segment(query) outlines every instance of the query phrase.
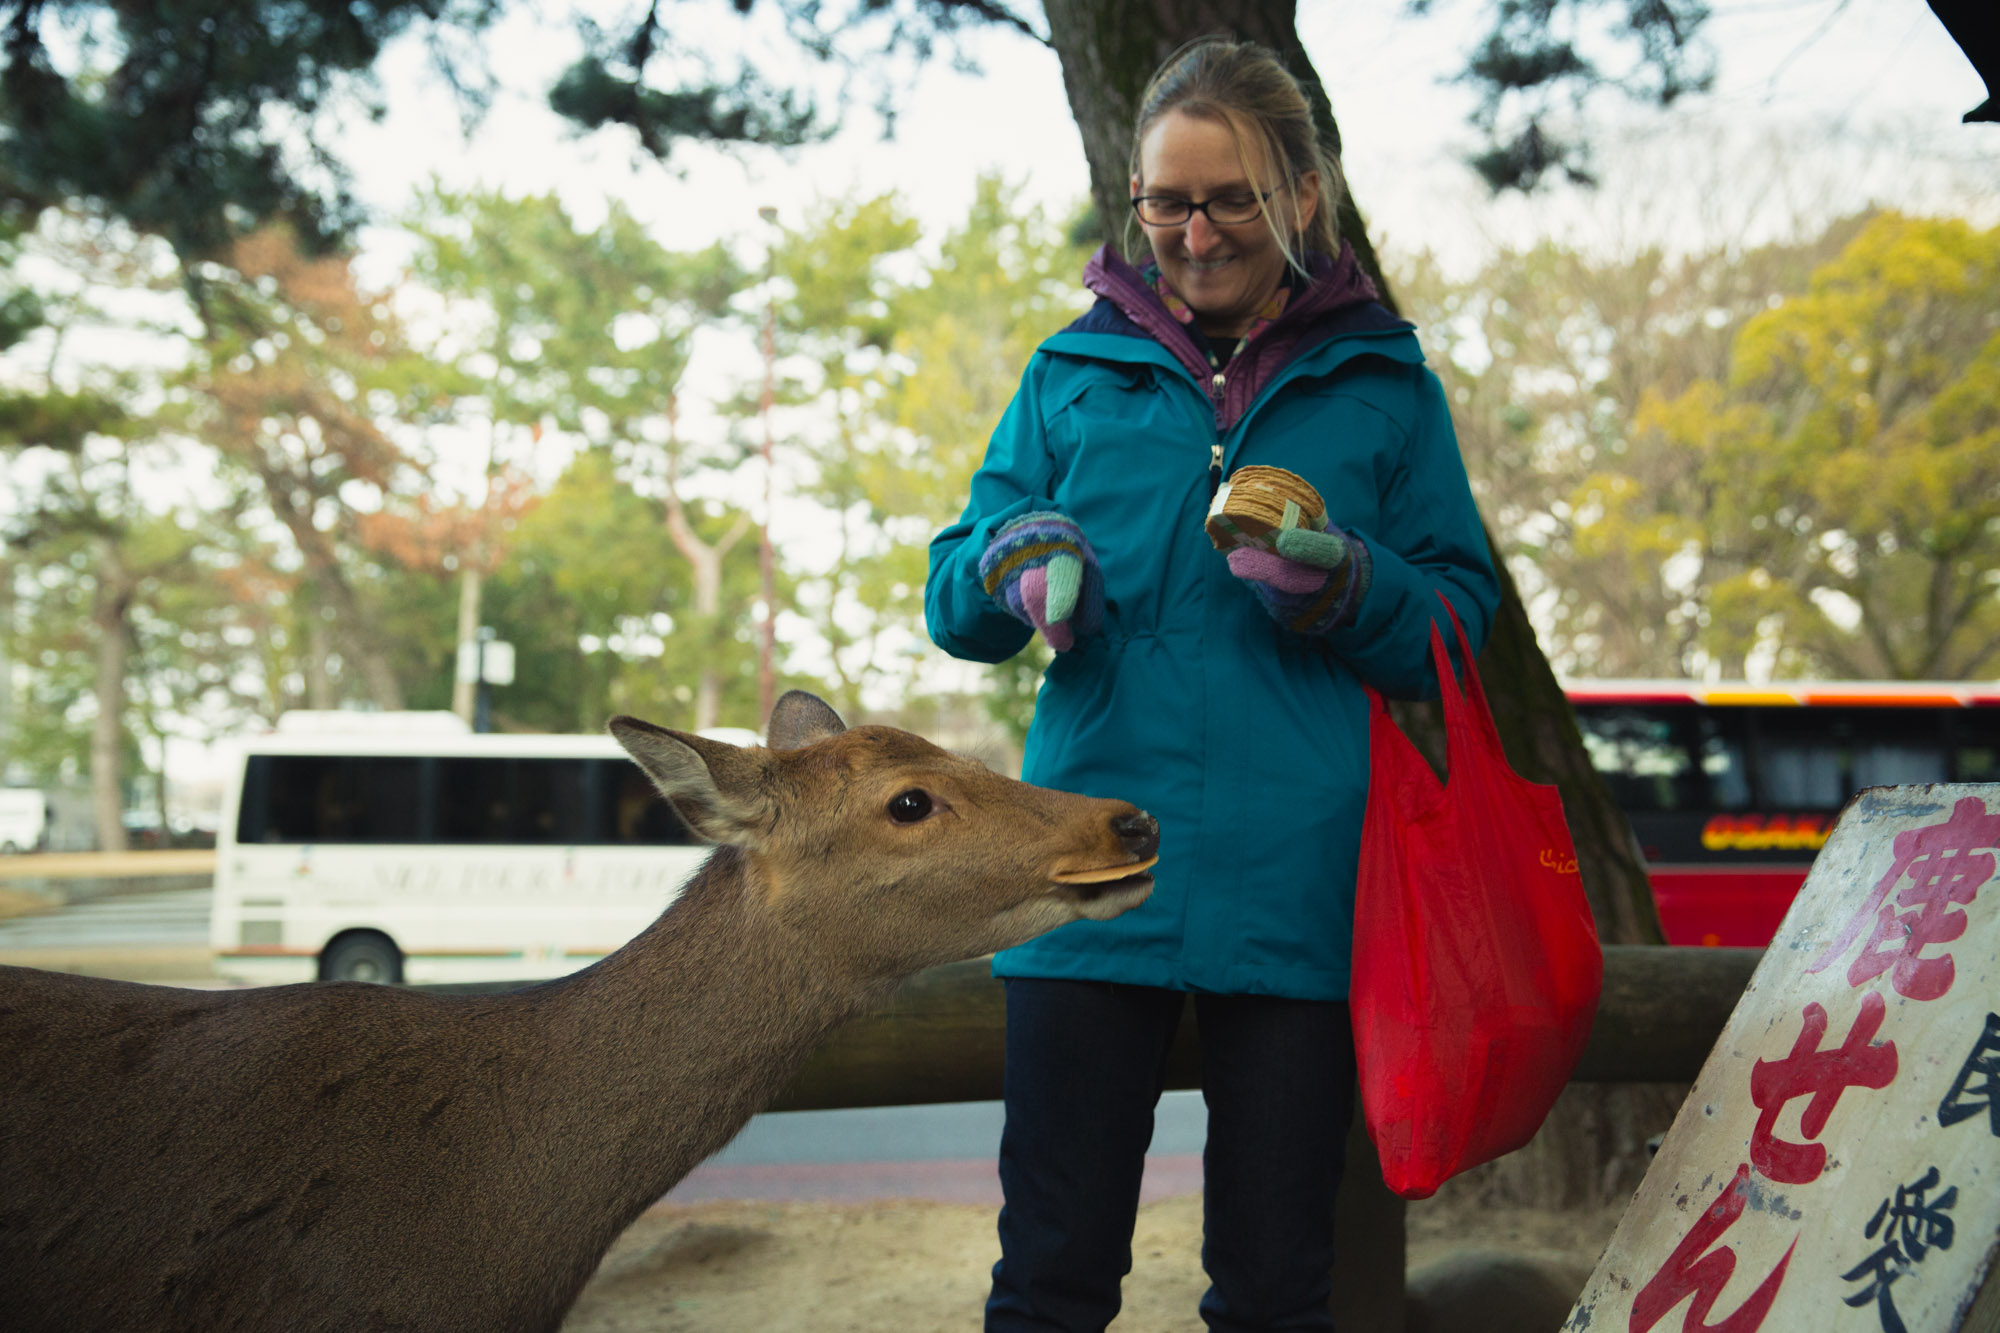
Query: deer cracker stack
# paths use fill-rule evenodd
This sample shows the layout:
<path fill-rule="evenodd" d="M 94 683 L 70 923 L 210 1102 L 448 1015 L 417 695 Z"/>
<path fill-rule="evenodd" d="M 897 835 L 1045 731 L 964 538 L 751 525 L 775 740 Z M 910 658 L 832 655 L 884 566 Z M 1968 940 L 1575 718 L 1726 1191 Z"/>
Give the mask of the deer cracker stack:
<path fill-rule="evenodd" d="M 1316 490 L 1302 478 L 1282 468 L 1253 465 L 1240 468 L 1216 492 L 1204 528 L 1215 548 L 1224 551 L 1244 546 L 1273 551 L 1288 503 L 1296 505 L 1300 516 L 1294 525 L 1321 532 L 1326 524 L 1325 504 Z"/>

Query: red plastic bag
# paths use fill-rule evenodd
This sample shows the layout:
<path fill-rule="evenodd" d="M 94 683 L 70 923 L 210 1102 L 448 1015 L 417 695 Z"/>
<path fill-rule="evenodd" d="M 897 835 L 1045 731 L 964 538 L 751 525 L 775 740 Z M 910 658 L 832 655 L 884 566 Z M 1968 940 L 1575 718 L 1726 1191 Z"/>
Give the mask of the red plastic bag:
<path fill-rule="evenodd" d="M 1371 690 L 1371 772 L 1360 859 L 1350 999 L 1365 1119 L 1389 1187 L 1404 1198 L 1425 1199 L 1453 1175 L 1522 1146 L 1534 1135 L 1575 1067 L 1592 1025 L 1601 987 L 1602 956 L 1557 789 L 1520 778 L 1507 763 L 1461 625 L 1446 602 L 1465 666 L 1465 691 L 1461 695 L 1435 621 L 1431 630 L 1447 732 L 1447 784 L 1441 784 Z"/>

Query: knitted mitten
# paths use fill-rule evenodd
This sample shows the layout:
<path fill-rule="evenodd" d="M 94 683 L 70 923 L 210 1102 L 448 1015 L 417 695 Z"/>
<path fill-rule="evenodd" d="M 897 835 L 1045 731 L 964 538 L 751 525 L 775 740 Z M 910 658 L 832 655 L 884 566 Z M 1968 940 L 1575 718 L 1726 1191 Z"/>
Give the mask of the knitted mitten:
<path fill-rule="evenodd" d="M 1057 512 L 1033 512 L 1007 522 L 996 531 L 980 561 L 979 570 L 986 592 L 1012 615 L 1038 630 L 1054 651 L 1065 651 L 1074 646 L 1075 634 L 1092 632 L 1101 625 L 1103 612 L 1103 580 L 1094 552 L 1075 523 Z"/>
<path fill-rule="evenodd" d="M 1301 526 L 1296 505 L 1287 503 L 1284 521 L 1275 539 L 1275 552 L 1246 546 L 1230 551 L 1226 559 L 1232 574 L 1245 581 L 1271 616 L 1287 627 L 1302 634 L 1321 635 L 1348 622 L 1371 580 L 1372 562 L 1364 543 L 1335 527 L 1320 531 Z"/>

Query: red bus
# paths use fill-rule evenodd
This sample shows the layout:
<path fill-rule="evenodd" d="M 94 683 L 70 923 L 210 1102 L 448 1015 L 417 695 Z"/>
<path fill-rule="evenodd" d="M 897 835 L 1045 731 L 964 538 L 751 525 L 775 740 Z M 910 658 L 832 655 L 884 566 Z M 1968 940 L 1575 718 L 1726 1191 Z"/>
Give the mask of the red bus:
<path fill-rule="evenodd" d="M 2000 782 L 2000 683 L 1789 682 L 1765 685 L 1628 680 L 1567 682 L 1587 752 L 1630 821 L 1644 856 L 1663 927 L 1670 945 L 1760 946 L 1768 945 L 1841 808 L 1853 793 L 1867 786 L 1941 782 Z"/>

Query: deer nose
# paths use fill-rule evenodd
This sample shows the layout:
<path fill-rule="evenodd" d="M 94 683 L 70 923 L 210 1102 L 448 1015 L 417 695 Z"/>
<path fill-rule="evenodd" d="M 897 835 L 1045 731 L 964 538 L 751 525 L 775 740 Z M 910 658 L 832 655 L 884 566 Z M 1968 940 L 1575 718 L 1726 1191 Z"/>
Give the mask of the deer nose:
<path fill-rule="evenodd" d="M 1145 859 L 1156 855 L 1159 844 L 1159 829 L 1157 820 L 1142 811 L 1115 817 L 1111 820 L 1111 826 L 1129 852 L 1137 859 Z"/>

